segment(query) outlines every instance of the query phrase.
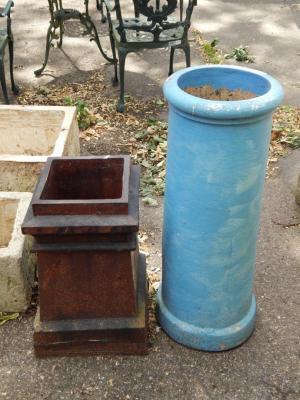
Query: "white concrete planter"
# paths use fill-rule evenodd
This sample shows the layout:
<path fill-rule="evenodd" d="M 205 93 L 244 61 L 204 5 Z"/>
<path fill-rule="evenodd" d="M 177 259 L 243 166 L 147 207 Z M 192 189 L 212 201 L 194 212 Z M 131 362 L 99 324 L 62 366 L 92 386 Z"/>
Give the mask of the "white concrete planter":
<path fill-rule="evenodd" d="M 22 106 L 4 105 L 0 107 L 0 191 L 25 191 L 32 192 L 35 187 L 37 179 L 46 160 L 50 156 L 56 157 L 61 156 L 76 156 L 80 154 L 79 139 L 79 131 L 76 116 L 76 107 L 50 106 Z"/>
<path fill-rule="evenodd" d="M 30 253 L 31 244 L 30 240 L 21 233 L 21 225 L 30 202 L 32 193 L 0 192 L 0 312 L 18 312 L 26 310 L 30 302 L 36 264 L 36 259 L 35 255 Z"/>

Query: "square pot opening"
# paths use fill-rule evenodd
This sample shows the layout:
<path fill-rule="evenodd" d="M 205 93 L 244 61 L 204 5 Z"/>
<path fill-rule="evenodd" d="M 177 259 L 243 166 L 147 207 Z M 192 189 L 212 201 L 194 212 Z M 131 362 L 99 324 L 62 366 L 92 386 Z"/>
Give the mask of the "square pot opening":
<path fill-rule="evenodd" d="M 12 236 L 19 201 L 18 199 L 8 199 L 2 198 L 0 201 L 0 248 L 8 246 Z"/>
<path fill-rule="evenodd" d="M 2 108 L 0 111 L 0 155 L 19 155 L 38 156 L 51 155 L 58 137 L 61 131 L 65 113 L 57 110 L 53 111 L 39 110 L 35 111 L 31 110 L 26 110 Z"/>
<path fill-rule="evenodd" d="M 122 197 L 123 187 L 123 182 L 124 160 L 121 158 L 113 158 L 115 159 L 83 160 L 53 160 L 50 171 L 40 198 L 46 200 L 81 200 L 94 199 L 98 200 L 109 199 L 118 199 Z"/>
<path fill-rule="evenodd" d="M 35 215 L 61 215 L 114 214 L 128 214 L 128 200 L 130 168 L 130 156 L 103 156 L 101 157 L 59 158 L 49 158 L 34 195 L 34 199 L 32 204 Z"/>

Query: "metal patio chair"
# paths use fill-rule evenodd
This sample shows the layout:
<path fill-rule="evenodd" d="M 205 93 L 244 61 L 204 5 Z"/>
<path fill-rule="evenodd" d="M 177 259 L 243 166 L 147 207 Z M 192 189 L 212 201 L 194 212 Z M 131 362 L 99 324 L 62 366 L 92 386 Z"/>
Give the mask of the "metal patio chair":
<path fill-rule="evenodd" d="M 14 5 L 13 1 L 9 0 L 3 8 L 0 8 L 0 17 L 6 18 L 7 22 L 6 23 L 6 27 L 0 28 L 0 78 L 4 99 L 6 104 L 9 104 L 9 100 L 7 92 L 7 88 L 6 84 L 4 62 L 4 56 L 6 47 L 8 44 L 9 54 L 10 71 L 11 85 L 13 93 L 17 95 L 19 93 L 19 89 L 14 80 L 13 69 L 13 61 L 14 41 L 12 32 L 11 27 L 11 19 L 10 15 L 11 9 Z"/>
<path fill-rule="evenodd" d="M 170 47 L 170 56 L 169 75 L 173 73 L 174 50 L 181 49 L 185 52 L 186 65 L 190 67 L 190 48 L 188 40 L 188 33 L 191 23 L 191 18 L 194 6 L 197 5 L 197 0 L 187 0 L 186 7 L 183 0 L 164 0 L 162 5 L 160 0 L 155 0 L 155 6 L 151 5 L 151 0 L 133 0 L 135 18 L 123 18 L 120 4 L 120 0 L 116 0 L 112 3 L 108 0 L 101 0 L 105 3 L 109 28 L 115 71 L 113 82 L 118 84 L 118 77 L 117 64 L 119 60 L 120 90 L 120 96 L 117 108 L 119 112 L 124 112 L 124 80 L 125 62 L 127 54 L 131 52 L 137 52 L 144 49 L 153 49 L 157 48 Z M 179 15 L 176 19 L 175 11 L 177 8 L 179 2 Z M 116 19 L 111 18 L 111 12 L 115 12 Z M 117 61 L 116 48 L 119 56 Z"/>

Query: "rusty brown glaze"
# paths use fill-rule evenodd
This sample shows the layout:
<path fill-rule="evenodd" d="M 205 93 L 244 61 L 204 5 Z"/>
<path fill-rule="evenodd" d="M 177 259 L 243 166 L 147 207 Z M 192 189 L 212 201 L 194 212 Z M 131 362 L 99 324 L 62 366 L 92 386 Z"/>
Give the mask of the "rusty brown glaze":
<path fill-rule="evenodd" d="M 23 233 L 33 235 L 34 239 L 33 251 L 37 253 L 38 261 L 39 291 L 40 302 L 35 324 L 34 343 L 36 356 L 100 354 L 104 353 L 139 354 L 147 354 L 147 297 L 145 260 L 139 253 L 137 238 L 139 220 L 138 205 L 139 167 L 131 166 L 128 156 L 105 156 L 107 157 L 57 158 L 50 158 L 42 173 L 22 227 Z"/>

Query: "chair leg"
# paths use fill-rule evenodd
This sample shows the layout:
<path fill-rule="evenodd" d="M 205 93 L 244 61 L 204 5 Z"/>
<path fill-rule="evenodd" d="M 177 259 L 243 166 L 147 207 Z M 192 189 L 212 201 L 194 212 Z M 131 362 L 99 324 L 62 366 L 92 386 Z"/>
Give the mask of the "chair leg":
<path fill-rule="evenodd" d="M 11 39 L 8 41 L 9 53 L 10 71 L 11 84 L 12 90 L 15 95 L 19 94 L 19 87 L 15 84 L 14 77 L 13 67 L 14 49 L 14 44 L 13 39 Z"/>
<path fill-rule="evenodd" d="M 104 51 L 101 45 L 97 30 L 94 24 L 89 15 L 85 13 L 86 14 L 82 14 L 80 18 L 80 22 L 87 28 L 87 32 L 90 34 L 91 38 L 90 40 L 94 40 L 96 43 L 100 52 L 105 59 L 110 63 L 114 63 L 114 59 L 108 56 Z"/>
<path fill-rule="evenodd" d="M 47 64 L 49 56 L 50 49 L 52 38 L 52 31 L 53 27 L 51 23 L 50 25 L 47 32 L 46 41 L 46 46 L 44 63 L 40 69 L 34 71 L 34 74 L 37 76 L 41 75 Z"/>
<path fill-rule="evenodd" d="M 171 76 L 169 75 L 173 74 L 173 69 L 174 59 L 175 47 L 171 47 L 170 54 L 170 58 L 169 71 L 168 75 Z"/>
<path fill-rule="evenodd" d="M 60 23 L 59 21 L 59 40 L 57 44 L 58 48 L 61 48 L 63 43 L 64 28 L 64 24 L 62 20 Z"/>
<path fill-rule="evenodd" d="M 101 22 L 104 23 L 105 23 L 107 19 L 105 15 L 104 16 L 103 7 L 104 9 L 103 4 L 103 0 L 96 0 L 96 7 L 99 12 L 100 12 L 101 16 Z"/>
<path fill-rule="evenodd" d="M 100 0 L 100 6 L 101 22 L 104 23 L 105 23 L 107 19 L 105 15 L 104 16 L 103 8 L 104 10 L 103 4 L 103 0 Z"/>
<path fill-rule="evenodd" d="M 191 64 L 190 49 L 189 43 L 188 42 L 181 45 L 171 47 L 170 56 L 169 77 L 173 72 L 174 56 L 174 54 L 176 49 L 181 49 L 184 51 L 186 60 L 186 67 L 190 67 Z"/>
<path fill-rule="evenodd" d="M 2 55 L 0 58 L 0 77 L 1 85 L 5 102 L 7 104 L 9 104 L 9 100 L 8 97 L 6 84 L 5 75 L 4 61 Z"/>
<path fill-rule="evenodd" d="M 111 38 L 111 45 L 112 51 L 114 62 L 114 76 L 112 80 L 112 82 L 113 86 L 117 86 L 119 81 L 118 80 L 118 61 L 116 55 L 115 43 L 113 38 Z"/>
<path fill-rule="evenodd" d="M 109 34 L 109 35 L 111 47 L 114 63 L 114 76 L 112 80 L 113 87 L 118 85 L 118 61 L 116 55 L 116 48 L 115 43 L 112 32 L 112 28 L 110 25 Z"/>
<path fill-rule="evenodd" d="M 190 46 L 188 42 L 183 46 L 184 54 L 185 52 L 186 62 L 186 67 L 190 67 L 191 63 L 190 50 Z"/>
<path fill-rule="evenodd" d="M 126 57 L 128 53 L 126 50 L 122 49 L 118 49 L 119 65 L 120 85 L 120 94 L 119 101 L 117 107 L 117 111 L 120 112 L 124 112 L 124 107 L 125 109 L 124 102 L 124 89 L 125 69 L 125 63 Z"/>

